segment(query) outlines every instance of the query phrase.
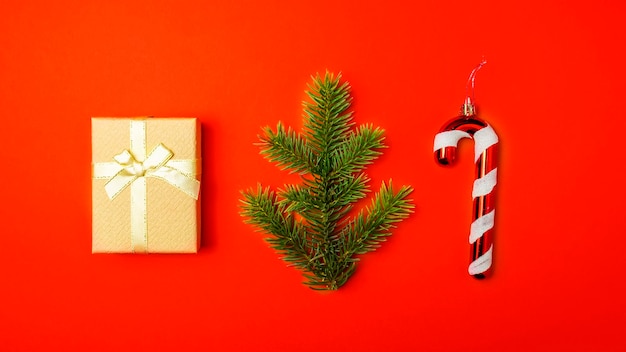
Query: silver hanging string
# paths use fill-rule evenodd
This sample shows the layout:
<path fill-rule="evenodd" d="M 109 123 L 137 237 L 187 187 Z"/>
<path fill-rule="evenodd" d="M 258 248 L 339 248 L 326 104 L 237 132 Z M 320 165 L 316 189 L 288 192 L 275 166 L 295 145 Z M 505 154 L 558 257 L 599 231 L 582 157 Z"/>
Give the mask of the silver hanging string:
<path fill-rule="evenodd" d="M 461 111 L 463 116 L 469 116 L 474 115 L 476 111 L 474 102 L 475 100 L 475 79 L 476 73 L 488 62 L 483 58 L 479 65 L 474 68 L 469 75 L 468 80 L 466 84 L 466 96 L 465 101 L 462 107 Z"/>

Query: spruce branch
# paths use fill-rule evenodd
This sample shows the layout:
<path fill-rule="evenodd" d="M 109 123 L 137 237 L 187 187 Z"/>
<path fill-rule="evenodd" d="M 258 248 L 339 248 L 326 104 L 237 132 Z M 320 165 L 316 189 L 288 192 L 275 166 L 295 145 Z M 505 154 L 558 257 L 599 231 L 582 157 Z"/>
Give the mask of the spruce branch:
<path fill-rule="evenodd" d="M 269 128 L 265 128 L 265 136 L 260 136 L 261 154 L 271 161 L 276 163 L 282 170 L 291 169 L 291 173 L 308 173 L 312 172 L 316 161 L 313 152 L 308 146 L 303 138 L 295 133 L 291 128 L 285 130 L 280 121 L 277 126 L 276 133 Z"/>
<path fill-rule="evenodd" d="M 390 230 L 395 227 L 395 223 L 399 222 L 408 217 L 412 211 L 413 205 L 405 199 L 412 191 L 411 187 L 403 186 L 395 195 L 393 191 L 392 181 L 390 179 L 388 187 L 383 181 L 380 190 L 372 201 L 371 205 L 359 213 L 355 220 L 344 228 L 344 236 L 356 239 L 349 251 L 358 254 L 364 254 L 378 248 L 381 242 L 385 241 L 387 237 L 391 235 Z M 367 216 L 363 215 L 366 211 Z"/>
<path fill-rule="evenodd" d="M 346 140 L 341 147 L 336 152 L 336 156 L 332 159 L 334 163 L 333 167 L 336 173 L 341 176 L 349 175 L 362 170 L 368 165 L 372 163 L 378 156 L 382 154 L 378 149 L 385 148 L 383 135 L 384 131 L 378 128 L 374 129 L 371 125 L 365 125 L 358 128 L 356 132 L 351 132 Z"/>
<path fill-rule="evenodd" d="M 303 134 L 299 134 L 279 123 L 275 131 L 266 126 L 263 135 L 259 136 L 262 155 L 282 169 L 301 175 L 302 183 L 298 185 L 286 185 L 276 192 L 260 186 L 243 192 L 241 215 L 245 218 L 245 222 L 270 235 L 266 240 L 289 264 L 303 270 L 307 285 L 314 289 L 333 290 L 343 286 L 355 271 L 359 256 L 376 249 L 391 235 L 391 230 L 412 212 L 413 205 L 408 197 L 413 188 L 404 185 L 395 193 L 391 182 L 383 183 L 373 198 L 371 204 L 363 209 L 353 218 L 348 215 L 358 201 L 366 197 L 369 190 L 369 177 L 362 171 L 380 155 L 384 145 L 384 131 L 371 125 L 354 126 L 350 105 L 352 101 L 349 84 L 341 81 L 341 74 L 336 76 L 327 72 L 324 77 L 314 76 L 307 92 L 310 101 L 303 102 L 304 118 Z"/>

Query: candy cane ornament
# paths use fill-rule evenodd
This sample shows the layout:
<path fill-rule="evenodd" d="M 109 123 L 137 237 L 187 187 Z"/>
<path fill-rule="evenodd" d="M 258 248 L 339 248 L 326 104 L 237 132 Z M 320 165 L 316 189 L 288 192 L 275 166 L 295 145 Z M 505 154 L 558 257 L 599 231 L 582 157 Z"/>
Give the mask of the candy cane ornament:
<path fill-rule="evenodd" d="M 493 251 L 493 245 L 495 210 L 495 195 L 497 180 L 498 137 L 492 127 L 486 122 L 477 116 L 474 101 L 474 83 L 476 72 L 487 62 L 483 60 L 470 74 L 466 87 L 467 95 L 461 111 L 461 115 L 448 122 L 434 138 L 434 150 L 436 161 L 442 165 L 451 165 L 455 161 L 458 142 L 464 138 L 474 139 L 475 153 L 476 176 L 473 186 L 473 221 L 470 229 L 469 242 L 471 246 L 469 274 L 477 278 L 484 278 L 491 272 Z"/>

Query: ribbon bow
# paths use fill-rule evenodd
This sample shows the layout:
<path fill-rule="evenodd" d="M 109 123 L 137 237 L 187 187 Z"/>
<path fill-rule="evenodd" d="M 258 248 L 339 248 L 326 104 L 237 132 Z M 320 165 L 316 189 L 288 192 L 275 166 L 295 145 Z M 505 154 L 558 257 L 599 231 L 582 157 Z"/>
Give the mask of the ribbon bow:
<path fill-rule="evenodd" d="M 167 182 L 195 199 L 198 198 L 200 182 L 191 176 L 194 173 L 188 162 L 174 161 L 170 160 L 174 154 L 162 144 L 159 144 L 147 157 L 143 162 L 137 161 L 130 151 L 124 150 L 113 158 L 116 163 L 106 163 L 106 167 L 111 171 L 116 170 L 115 174 L 105 185 L 105 190 L 110 199 L 114 199 L 120 193 L 133 182 L 140 177 L 153 177 L 161 179 Z M 180 168 L 185 169 L 189 170 L 180 170 Z M 99 171 L 105 171 L 101 169 Z"/>

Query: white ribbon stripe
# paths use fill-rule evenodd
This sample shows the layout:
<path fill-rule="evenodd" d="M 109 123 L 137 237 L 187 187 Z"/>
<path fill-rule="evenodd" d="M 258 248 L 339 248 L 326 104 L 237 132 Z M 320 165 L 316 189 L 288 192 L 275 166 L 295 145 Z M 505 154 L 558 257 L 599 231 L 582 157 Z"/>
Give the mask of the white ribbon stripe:
<path fill-rule="evenodd" d="M 485 152 L 488 148 L 495 144 L 499 141 L 498 137 L 493 129 L 489 124 L 487 126 L 475 132 L 473 136 L 475 143 L 475 162 L 480 158 L 481 154 Z"/>
<path fill-rule="evenodd" d="M 492 192 L 493 188 L 497 185 L 497 168 L 494 169 L 482 177 L 475 180 L 473 186 L 472 194 L 472 198 L 476 198 L 479 197 L 484 196 Z"/>
<path fill-rule="evenodd" d="M 456 147 L 460 139 L 467 138 L 471 138 L 470 134 L 466 132 L 458 130 L 447 131 L 441 132 L 435 135 L 434 146 L 434 151 L 442 149 L 446 147 Z"/>
<path fill-rule="evenodd" d="M 488 270 L 492 266 L 492 262 L 493 244 L 486 253 L 481 256 L 471 263 L 468 268 L 469 275 L 474 275 L 482 273 Z"/>
<path fill-rule="evenodd" d="M 480 217 L 474 221 L 471 225 L 469 239 L 469 243 L 472 244 L 476 242 L 479 238 L 483 236 L 483 234 L 494 227 L 495 219 L 495 208 L 492 211 Z"/>

